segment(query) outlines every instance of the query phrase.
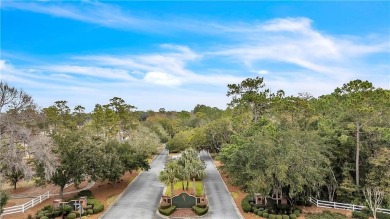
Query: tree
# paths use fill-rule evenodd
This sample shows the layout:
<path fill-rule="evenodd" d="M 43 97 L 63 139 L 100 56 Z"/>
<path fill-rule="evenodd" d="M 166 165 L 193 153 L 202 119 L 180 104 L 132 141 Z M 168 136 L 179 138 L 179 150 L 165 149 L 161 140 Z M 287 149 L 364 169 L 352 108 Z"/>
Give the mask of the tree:
<path fill-rule="evenodd" d="M 186 149 L 186 150 L 182 152 L 182 156 L 178 159 L 178 163 L 181 167 L 182 172 L 179 173 L 181 173 L 181 177 L 183 181 L 186 180 L 186 190 L 188 190 L 189 186 L 189 182 L 192 177 L 193 181 L 193 185 L 194 193 L 195 196 L 195 178 L 202 179 L 205 177 L 205 166 L 203 162 L 199 159 L 199 155 L 198 152 L 193 149 Z M 183 185 L 183 191 L 184 189 L 184 183 Z"/>
<path fill-rule="evenodd" d="M 158 177 L 160 181 L 167 185 L 167 186 L 170 185 L 171 193 L 171 197 L 175 196 L 174 195 L 174 184 L 180 180 L 179 173 L 180 171 L 179 166 L 176 160 L 169 160 L 166 164 L 163 170 L 160 172 Z"/>
<path fill-rule="evenodd" d="M 377 151 L 377 153 L 373 157 L 369 159 L 369 164 L 372 166 L 367 178 L 367 182 L 364 188 L 363 192 L 367 203 L 369 207 L 373 214 L 374 219 L 376 219 L 377 210 L 380 206 L 386 193 L 390 193 L 390 149 L 384 147 Z"/>
<path fill-rule="evenodd" d="M 50 180 L 51 182 L 60 187 L 60 198 L 63 199 L 63 191 L 66 184 L 71 182 L 78 183 L 83 179 L 86 173 L 86 163 L 84 157 L 86 149 L 91 145 L 89 141 L 81 132 L 71 131 L 73 132 L 65 131 L 63 133 L 55 135 L 54 138 L 55 146 L 54 144 L 53 152 L 57 155 L 58 161 L 55 171 Z"/>
<path fill-rule="evenodd" d="M 263 89 L 265 85 L 262 77 L 258 77 L 254 78 L 248 78 L 243 81 L 239 84 L 228 84 L 228 89 L 227 96 L 234 96 L 230 104 L 231 106 L 244 105 L 248 106 L 252 113 L 254 122 L 258 121 L 259 117 L 267 112 L 271 105 L 272 98 L 276 96 L 280 97 L 284 96 L 284 91 L 280 90 L 275 94 L 271 93 L 270 89 Z"/>

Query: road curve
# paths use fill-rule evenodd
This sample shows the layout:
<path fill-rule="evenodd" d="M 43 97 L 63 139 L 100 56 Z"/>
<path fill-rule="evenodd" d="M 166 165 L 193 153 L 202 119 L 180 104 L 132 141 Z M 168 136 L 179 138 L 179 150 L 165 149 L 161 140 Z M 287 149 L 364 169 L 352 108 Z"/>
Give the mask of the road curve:
<path fill-rule="evenodd" d="M 208 153 L 202 150 L 201 155 L 201 159 L 204 160 L 207 166 L 206 169 L 206 177 L 203 181 L 206 192 L 206 195 L 208 200 L 210 212 L 207 218 L 216 219 L 239 219 L 244 218 L 236 210 L 233 200 L 230 193 L 227 189 L 217 169 L 216 168 L 212 159 Z"/>
<path fill-rule="evenodd" d="M 152 219 L 161 218 L 156 215 L 156 210 L 160 201 L 164 186 L 158 179 L 158 175 L 160 171 L 164 168 L 165 163 L 168 159 L 167 150 L 163 150 L 151 163 L 151 168 L 147 171 L 142 172 L 125 190 L 123 194 L 120 198 L 101 218 L 104 219 L 127 219 L 131 218 L 138 219 Z"/>

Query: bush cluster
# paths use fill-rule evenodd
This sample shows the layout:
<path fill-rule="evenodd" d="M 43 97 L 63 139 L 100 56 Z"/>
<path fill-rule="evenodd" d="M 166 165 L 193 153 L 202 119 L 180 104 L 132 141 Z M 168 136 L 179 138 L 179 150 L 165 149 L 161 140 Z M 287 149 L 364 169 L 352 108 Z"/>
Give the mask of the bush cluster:
<path fill-rule="evenodd" d="M 92 192 L 89 190 L 84 190 L 80 191 L 77 195 L 77 197 L 82 197 L 87 196 L 85 197 L 92 198 L 93 197 Z"/>
<path fill-rule="evenodd" d="M 206 214 L 208 211 L 208 206 L 205 206 L 204 208 L 197 206 L 193 206 L 192 208 L 195 213 L 200 216 Z"/>
<path fill-rule="evenodd" d="M 67 219 L 74 219 L 78 216 L 74 213 L 69 213 L 66 218 Z"/>
<path fill-rule="evenodd" d="M 167 216 L 171 215 L 176 209 L 176 206 L 170 206 L 172 207 L 161 209 L 163 208 L 160 208 L 158 209 L 161 214 Z"/>
<path fill-rule="evenodd" d="M 91 198 L 88 198 L 87 203 L 88 205 L 92 205 L 93 206 L 92 209 L 94 214 L 96 214 L 102 212 L 104 210 L 104 206 L 99 200 Z"/>
<path fill-rule="evenodd" d="M 252 201 L 252 195 L 248 194 L 241 202 L 241 204 L 243 211 L 247 213 L 247 212 L 251 212 L 252 210 L 252 204 L 251 206 L 250 201 Z"/>
<path fill-rule="evenodd" d="M 66 205 L 61 205 L 59 208 L 55 209 L 50 205 L 48 205 L 44 206 L 41 210 L 37 211 L 36 214 L 35 218 L 38 219 L 49 219 L 57 217 L 63 215 L 68 216 L 65 218 L 69 218 L 72 219 L 75 215 L 74 219 L 80 216 L 79 212 L 72 212 L 73 208 L 69 205 L 65 204 Z M 72 199 L 77 199 L 82 196 L 86 196 L 90 198 L 87 199 L 87 205 L 84 209 L 82 216 L 100 213 L 104 210 L 104 206 L 99 200 L 92 198 L 92 192 L 89 190 L 84 190 L 80 192 Z"/>

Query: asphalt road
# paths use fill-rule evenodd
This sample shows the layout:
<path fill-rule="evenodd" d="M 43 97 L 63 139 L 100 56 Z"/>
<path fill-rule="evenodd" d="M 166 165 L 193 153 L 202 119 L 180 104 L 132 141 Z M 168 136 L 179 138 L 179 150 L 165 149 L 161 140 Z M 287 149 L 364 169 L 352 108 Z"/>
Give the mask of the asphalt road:
<path fill-rule="evenodd" d="M 151 169 L 143 172 L 133 181 L 131 185 L 127 187 L 122 196 L 108 211 L 102 218 L 107 219 L 128 219 L 132 218 L 137 219 L 154 219 L 161 218 L 156 215 L 156 210 L 160 201 L 164 186 L 158 179 L 158 173 L 163 169 L 166 162 L 168 158 L 166 149 L 156 156 L 156 157 L 151 164 Z"/>
<path fill-rule="evenodd" d="M 204 160 L 207 166 L 206 169 L 206 177 L 203 181 L 206 192 L 210 210 L 209 214 L 207 218 L 216 219 L 239 219 L 243 217 L 236 211 L 230 192 L 227 189 L 214 164 L 212 159 L 209 154 L 202 150 L 201 155 L 201 159 Z"/>
<path fill-rule="evenodd" d="M 128 186 L 121 197 L 108 211 L 102 218 L 105 219 L 128 219 L 132 218 L 137 219 L 160 219 L 156 212 L 163 190 L 164 186 L 157 178 L 158 174 L 163 168 L 168 158 L 166 149 L 155 158 L 151 164 L 151 169 L 148 171 L 142 172 L 132 184 Z M 229 192 L 226 188 L 209 154 L 203 151 L 200 158 L 206 162 L 206 178 L 203 180 L 210 209 L 209 214 L 202 219 L 240 219 L 242 218 L 237 212 L 233 204 L 233 201 Z"/>

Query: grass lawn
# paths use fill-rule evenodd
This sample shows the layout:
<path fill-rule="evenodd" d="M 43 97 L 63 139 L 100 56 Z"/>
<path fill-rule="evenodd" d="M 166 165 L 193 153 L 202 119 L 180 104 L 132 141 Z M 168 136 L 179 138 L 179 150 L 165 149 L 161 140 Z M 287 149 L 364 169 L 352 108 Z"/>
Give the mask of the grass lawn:
<path fill-rule="evenodd" d="M 202 181 L 195 181 L 195 184 L 196 196 L 200 196 L 204 194 Z M 182 182 L 180 181 L 176 183 L 175 182 L 174 189 L 176 195 L 181 193 L 182 191 L 183 193 L 182 186 Z M 192 193 L 193 189 L 193 181 L 190 181 L 189 184 L 189 188 L 188 192 L 191 193 Z M 168 186 L 166 190 L 165 195 L 170 196 L 171 196 L 170 186 Z M 184 181 L 184 186 L 186 186 L 186 181 Z"/>

